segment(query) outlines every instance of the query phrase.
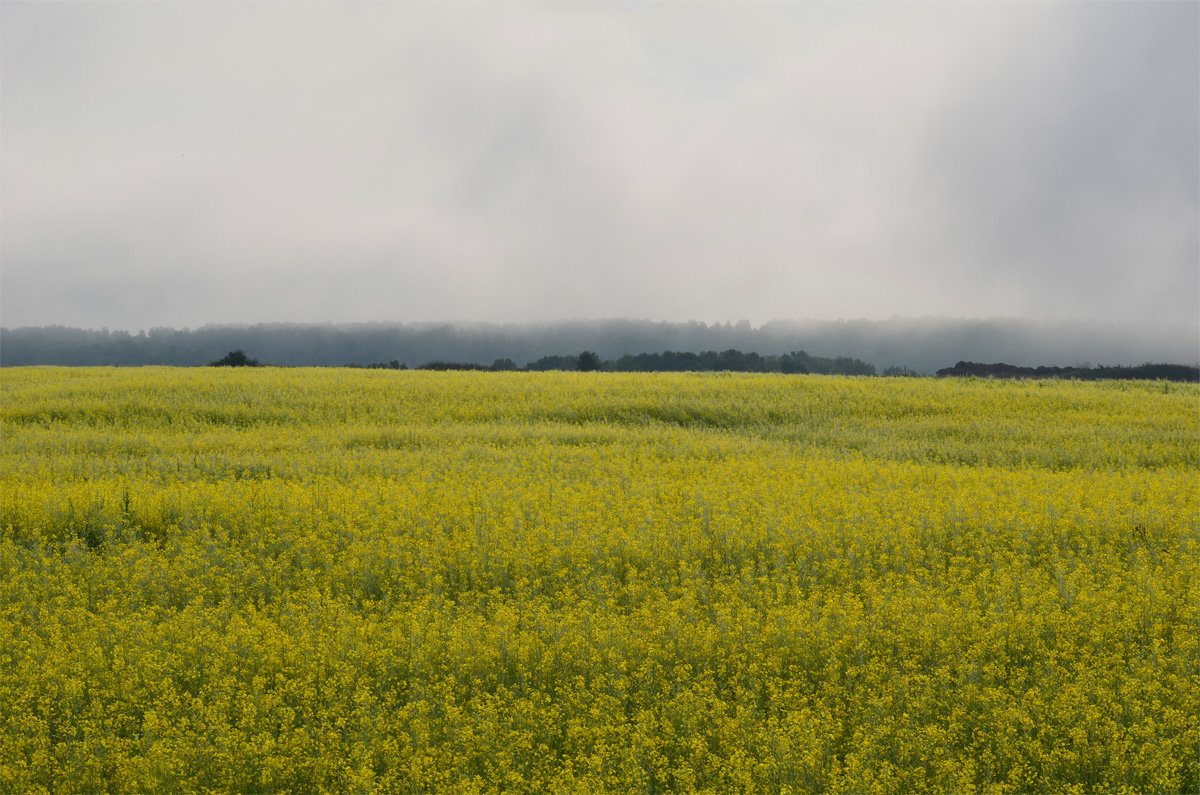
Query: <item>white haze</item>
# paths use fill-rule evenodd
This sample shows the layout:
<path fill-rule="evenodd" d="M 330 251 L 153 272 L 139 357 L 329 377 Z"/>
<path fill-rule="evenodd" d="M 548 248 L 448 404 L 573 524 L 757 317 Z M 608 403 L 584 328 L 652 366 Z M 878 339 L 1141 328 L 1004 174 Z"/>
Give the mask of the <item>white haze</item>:
<path fill-rule="evenodd" d="M 6 327 L 50 324 L 131 329 L 235 322 L 510 321 L 621 317 L 710 321 L 918 316 L 1070 318 L 1195 328 L 1200 317 L 1200 3 L 619 3 L 35 3 L 3 2 L 0 59 L 0 319 Z"/>

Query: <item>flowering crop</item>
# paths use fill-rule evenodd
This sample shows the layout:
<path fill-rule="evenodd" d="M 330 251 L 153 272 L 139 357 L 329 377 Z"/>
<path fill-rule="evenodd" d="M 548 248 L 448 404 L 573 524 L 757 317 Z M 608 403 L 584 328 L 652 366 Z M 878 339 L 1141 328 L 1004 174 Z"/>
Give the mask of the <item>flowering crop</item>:
<path fill-rule="evenodd" d="M 1200 788 L 1200 488 L 1200 387 L 1174 384 L 846 378 L 772 375 L 11 368 L 0 372 L 0 792 L 533 791 L 1026 792 L 1181 792 Z"/>

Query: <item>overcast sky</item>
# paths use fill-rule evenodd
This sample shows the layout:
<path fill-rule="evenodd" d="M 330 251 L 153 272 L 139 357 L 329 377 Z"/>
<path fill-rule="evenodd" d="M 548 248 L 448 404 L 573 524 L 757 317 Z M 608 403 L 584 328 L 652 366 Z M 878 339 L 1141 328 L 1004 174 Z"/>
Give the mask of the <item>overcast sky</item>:
<path fill-rule="evenodd" d="M 514 320 L 619 317 L 710 321 L 946 315 L 1196 322 L 1200 309 L 1200 3 L 507 3 L 3 2 L 0 6 L 0 321 L 5 326 L 59 324 L 130 329 L 232 322 Z"/>

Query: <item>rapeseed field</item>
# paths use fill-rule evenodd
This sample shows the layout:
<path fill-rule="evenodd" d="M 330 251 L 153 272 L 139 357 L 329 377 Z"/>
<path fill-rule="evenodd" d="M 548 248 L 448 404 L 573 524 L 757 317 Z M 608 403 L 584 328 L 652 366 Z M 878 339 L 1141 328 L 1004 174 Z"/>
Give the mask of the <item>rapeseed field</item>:
<path fill-rule="evenodd" d="M 0 792 L 831 792 L 1194 792 L 1200 789 L 1200 386 L 1162 383 L 891 379 L 725 374 L 489 373 L 258 369 L 8 369 L 0 374 Z"/>

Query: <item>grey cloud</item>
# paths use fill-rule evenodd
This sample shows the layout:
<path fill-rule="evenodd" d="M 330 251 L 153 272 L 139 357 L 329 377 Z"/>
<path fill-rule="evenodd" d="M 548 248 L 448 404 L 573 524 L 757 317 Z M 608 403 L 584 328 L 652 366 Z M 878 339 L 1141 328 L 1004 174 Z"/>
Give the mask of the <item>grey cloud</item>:
<path fill-rule="evenodd" d="M 1069 5 L 989 43 L 995 50 L 1013 52 L 1011 61 L 992 60 L 986 73 L 960 88 L 965 93 L 950 104 L 927 154 L 928 168 L 940 178 L 934 194 L 955 244 L 951 266 L 964 269 L 982 290 L 1011 295 L 1011 302 L 1027 314 L 1124 317 L 1155 316 L 1182 321 L 1200 315 L 1200 232 L 1197 193 L 1200 177 L 1196 143 L 1200 136 L 1197 49 L 1198 5 L 1172 4 L 1153 7 L 1117 3 L 1093 6 Z"/>
<path fill-rule="evenodd" d="M 711 320 L 947 314 L 1193 320 L 1200 314 L 1197 17 L 1196 4 L 271 4 L 117 4 L 3 4 L 0 304 L 4 326 L 56 322 L 130 328 L 237 321 L 486 320 L 619 316 Z"/>

